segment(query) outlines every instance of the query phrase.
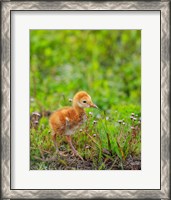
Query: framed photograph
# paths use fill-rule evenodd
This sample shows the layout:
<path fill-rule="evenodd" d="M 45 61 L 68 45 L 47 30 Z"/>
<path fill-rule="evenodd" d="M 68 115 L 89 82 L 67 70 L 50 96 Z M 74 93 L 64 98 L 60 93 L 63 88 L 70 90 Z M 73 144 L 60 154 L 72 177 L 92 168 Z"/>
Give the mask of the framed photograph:
<path fill-rule="evenodd" d="M 169 17 L 170 7 L 169 1 L 147 2 L 135 1 L 131 2 L 111 1 L 100 2 L 92 1 L 55 1 L 51 2 L 45 1 L 40 2 L 34 1 L 2 1 L 1 6 L 2 19 L 1 24 L 1 39 L 2 43 L 1 70 L 2 101 L 1 142 L 2 146 L 1 157 L 1 167 L 2 199 L 33 198 L 54 198 L 58 199 L 67 198 L 132 198 L 148 198 L 169 199 L 170 195 L 169 183 L 170 159 L 169 145 L 170 135 L 169 97 L 170 51 L 169 47 L 170 37 Z"/>

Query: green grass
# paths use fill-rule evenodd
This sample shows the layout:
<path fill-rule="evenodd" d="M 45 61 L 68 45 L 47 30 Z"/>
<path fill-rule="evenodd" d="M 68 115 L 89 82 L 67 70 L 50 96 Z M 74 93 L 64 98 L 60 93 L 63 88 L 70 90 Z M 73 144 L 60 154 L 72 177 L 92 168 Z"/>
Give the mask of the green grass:
<path fill-rule="evenodd" d="M 120 164 L 126 160 L 129 155 L 136 156 L 140 155 L 141 151 L 141 133 L 140 112 L 140 107 L 132 105 L 126 106 L 117 106 L 110 112 L 106 113 L 99 109 L 88 109 L 86 110 L 88 118 L 87 122 L 72 136 L 73 144 L 79 153 L 84 159 L 84 160 L 92 163 L 93 169 L 99 170 L 108 169 L 105 163 L 105 158 L 114 161 L 118 158 Z M 51 137 L 50 130 L 48 122 L 48 117 L 42 117 L 37 128 L 31 128 L 31 133 L 30 137 L 31 141 L 31 165 L 33 169 L 50 169 L 51 162 L 46 162 L 46 158 L 52 158 L 54 154 L 55 150 Z M 57 141 L 61 151 L 64 151 L 68 153 L 71 151 L 69 146 L 66 142 L 64 136 L 58 136 Z M 60 165 L 67 166 L 66 158 L 60 158 Z M 59 169 L 54 167 L 53 169 Z M 132 113 L 134 113 L 132 118 Z M 56 162 L 59 162 L 57 159 Z"/>

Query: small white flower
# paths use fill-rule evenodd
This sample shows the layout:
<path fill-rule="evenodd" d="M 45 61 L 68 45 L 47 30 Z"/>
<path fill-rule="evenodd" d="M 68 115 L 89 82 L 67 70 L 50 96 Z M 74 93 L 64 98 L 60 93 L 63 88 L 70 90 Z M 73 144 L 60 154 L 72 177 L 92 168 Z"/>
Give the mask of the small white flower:
<path fill-rule="evenodd" d="M 33 112 L 32 115 L 36 115 L 36 116 L 40 117 L 40 114 L 37 112 Z"/>
<path fill-rule="evenodd" d="M 67 100 L 70 102 L 72 102 L 72 99 L 70 98 Z"/>
<path fill-rule="evenodd" d="M 122 120 L 118 120 L 118 123 L 122 123 L 124 121 Z"/>
<path fill-rule="evenodd" d="M 83 130 L 81 129 L 78 131 L 83 132 Z"/>
<path fill-rule="evenodd" d="M 86 145 L 85 148 L 88 149 L 91 147 L 88 145 Z"/>
<path fill-rule="evenodd" d="M 94 125 L 98 123 L 97 122 L 95 119 L 93 122 Z"/>
<path fill-rule="evenodd" d="M 131 121 L 134 117 L 132 116 L 130 116 Z"/>
<path fill-rule="evenodd" d="M 32 96 L 30 99 L 31 102 L 34 102 L 34 98 Z"/>
<path fill-rule="evenodd" d="M 109 119 L 108 115 L 106 118 L 107 122 Z"/>
<path fill-rule="evenodd" d="M 89 115 L 92 116 L 94 114 L 91 112 L 89 112 Z"/>
<path fill-rule="evenodd" d="M 35 125 L 38 125 L 39 122 L 37 120 L 33 122 Z"/>

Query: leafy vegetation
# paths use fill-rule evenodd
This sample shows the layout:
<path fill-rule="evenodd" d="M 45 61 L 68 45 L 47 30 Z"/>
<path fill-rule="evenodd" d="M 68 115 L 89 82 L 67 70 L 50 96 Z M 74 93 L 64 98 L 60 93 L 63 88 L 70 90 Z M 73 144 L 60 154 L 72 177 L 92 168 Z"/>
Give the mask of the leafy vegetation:
<path fill-rule="evenodd" d="M 31 169 L 95 169 L 99 170 L 108 169 L 140 169 L 141 143 L 141 44 L 141 32 L 138 30 L 30 30 L 30 104 L 31 126 L 30 130 L 31 160 Z M 60 157 L 54 154 L 55 150 L 51 137 L 48 121 L 48 117 L 50 113 L 64 106 L 71 105 L 70 99 L 80 90 L 85 90 L 90 94 L 94 103 L 98 105 L 99 109 L 87 109 L 88 121 L 73 136 L 73 141 L 74 145 L 85 161 L 81 161 L 71 155 L 69 146 L 63 137 L 57 138 L 61 150 L 66 153 L 66 157 Z M 41 118 L 35 119 L 34 111 L 40 113 Z"/>

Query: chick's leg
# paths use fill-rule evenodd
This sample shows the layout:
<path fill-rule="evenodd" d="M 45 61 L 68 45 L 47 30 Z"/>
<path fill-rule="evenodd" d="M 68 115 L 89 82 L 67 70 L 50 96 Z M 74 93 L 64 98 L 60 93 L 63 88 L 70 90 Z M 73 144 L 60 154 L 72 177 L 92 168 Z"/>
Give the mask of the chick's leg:
<path fill-rule="evenodd" d="M 53 132 L 52 137 L 53 142 L 56 149 L 56 152 L 59 152 L 58 146 L 56 140 L 56 133 Z"/>
<path fill-rule="evenodd" d="M 78 153 L 74 147 L 72 143 L 71 136 L 67 135 L 66 137 L 67 141 L 69 144 L 74 154 L 80 158 L 82 161 L 83 159 Z"/>
<path fill-rule="evenodd" d="M 60 155 L 61 156 L 66 156 L 63 152 L 59 151 L 56 139 L 56 133 L 53 132 L 52 137 L 53 142 L 56 149 L 56 153 Z"/>

